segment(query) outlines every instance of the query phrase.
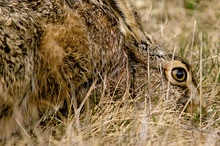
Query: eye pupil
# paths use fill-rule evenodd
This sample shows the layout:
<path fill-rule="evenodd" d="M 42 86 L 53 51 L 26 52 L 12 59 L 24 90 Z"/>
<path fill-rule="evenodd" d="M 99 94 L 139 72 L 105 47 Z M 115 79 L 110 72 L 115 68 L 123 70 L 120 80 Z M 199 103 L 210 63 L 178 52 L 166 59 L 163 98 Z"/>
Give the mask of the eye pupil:
<path fill-rule="evenodd" d="M 171 73 L 173 78 L 179 82 L 184 82 L 185 81 L 187 77 L 186 70 L 183 68 L 175 68 L 171 71 L 173 72 Z"/>
<path fill-rule="evenodd" d="M 179 79 L 183 78 L 184 76 L 184 71 L 180 70 L 179 69 L 176 73 L 176 77 Z"/>

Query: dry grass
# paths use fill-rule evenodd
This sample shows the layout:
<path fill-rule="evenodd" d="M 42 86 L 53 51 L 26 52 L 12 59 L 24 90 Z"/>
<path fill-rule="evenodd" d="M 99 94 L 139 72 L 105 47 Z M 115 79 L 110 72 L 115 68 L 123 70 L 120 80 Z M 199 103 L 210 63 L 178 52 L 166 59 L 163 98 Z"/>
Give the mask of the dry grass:
<path fill-rule="evenodd" d="M 180 113 L 167 106 L 163 102 L 159 102 L 150 109 L 146 109 L 148 103 L 143 100 L 141 105 L 138 97 L 135 99 L 129 99 L 125 92 L 123 98 L 113 101 L 112 97 L 105 97 L 92 109 L 86 102 L 85 107 L 81 110 L 76 111 L 76 114 L 69 118 L 64 120 L 56 119 L 58 122 L 51 126 L 52 132 L 47 129 L 45 133 L 35 128 L 34 133 L 35 137 L 24 134 L 23 138 L 16 143 L 17 145 L 26 143 L 32 146 L 35 142 L 39 145 L 87 145 L 91 146 L 106 145 L 158 145 L 162 146 L 200 145 L 215 146 L 220 145 L 220 5 L 219 0 L 212 0 L 208 1 L 204 0 L 181 0 L 177 1 L 169 0 L 157 0 L 153 1 L 139 0 L 133 0 L 134 4 L 138 7 L 146 32 L 152 35 L 157 40 L 171 50 L 175 49 L 177 54 L 189 61 L 193 68 L 195 77 L 199 83 L 201 100 L 206 103 L 207 115 L 202 121 L 200 119 L 188 120 L 192 118 L 185 113 Z"/>
<path fill-rule="evenodd" d="M 194 70 L 194 74 L 200 86 L 200 97 L 203 102 L 205 102 L 207 110 L 207 119 L 201 123 L 199 123 L 198 128 L 177 126 L 178 124 L 183 122 L 182 119 L 177 119 L 171 118 L 171 122 L 164 120 L 163 122 L 167 124 L 168 126 L 167 130 L 163 130 L 164 134 L 158 139 L 158 143 L 150 143 L 153 145 L 163 145 L 163 141 L 167 145 L 220 145 L 220 106 L 220 10 L 220 4 L 218 0 L 212 0 L 208 1 L 204 0 L 182 0 L 178 1 L 166 0 L 157 0 L 153 1 L 139 0 L 133 2 L 141 10 L 140 12 L 145 30 L 153 36 L 157 40 L 166 45 L 168 49 L 174 50 L 182 57 L 189 61 Z M 158 132 L 153 126 L 149 126 L 149 129 L 153 128 L 153 131 Z M 150 139 L 146 141 L 154 141 L 154 138 Z M 166 115 L 161 115 L 166 119 Z"/>

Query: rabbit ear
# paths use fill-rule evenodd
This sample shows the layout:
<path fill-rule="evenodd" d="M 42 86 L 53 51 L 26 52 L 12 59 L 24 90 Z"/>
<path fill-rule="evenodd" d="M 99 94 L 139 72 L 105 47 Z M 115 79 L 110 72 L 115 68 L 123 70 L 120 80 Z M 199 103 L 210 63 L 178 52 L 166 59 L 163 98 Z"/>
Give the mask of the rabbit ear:
<path fill-rule="evenodd" d="M 131 4 L 129 0 L 100 0 L 102 4 L 111 9 L 111 10 L 117 18 L 119 21 L 121 29 L 121 31 L 126 38 L 129 36 L 131 36 L 139 43 L 141 42 L 144 36 L 144 32 L 141 25 L 139 15 L 138 17 L 137 13 L 134 8 Z"/>
<path fill-rule="evenodd" d="M 115 16 L 115 17 L 118 21 L 121 32 L 124 35 L 125 39 L 125 43 L 127 50 L 131 57 L 132 59 L 133 57 L 135 61 L 142 62 L 142 63 L 147 61 L 149 52 L 147 52 L 149 48 L 153 48 L 151 46 L 155 44 L 155 43 L 151 36 L 144 32 L 141 23 L 140 18 L 134 7 L 131 3 L 130 0 L 99 0 L 98 2 L 105 8 L 111 11 Z"/>

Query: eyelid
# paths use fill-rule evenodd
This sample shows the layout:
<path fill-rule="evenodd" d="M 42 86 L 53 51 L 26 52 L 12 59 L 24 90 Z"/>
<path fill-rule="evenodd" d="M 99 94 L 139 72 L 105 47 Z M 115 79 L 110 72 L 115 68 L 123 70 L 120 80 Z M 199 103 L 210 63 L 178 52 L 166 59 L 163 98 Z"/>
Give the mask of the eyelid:
<path fill-rule="evenodd" d="M 165 75 L 168 81 L 174 85 L 186 87 L 187 86 L 192 82 L 191 72 L 190 71 L 186 65 L 187 64 L 180 62 L 182 61 L 175 60 L 171 60 L 173 61 L 167 61 L 162 64 L 162 65 L 164 72 Z M 185 80 L 181 82 L 177 80 L 172 77 L 172 70 L 176 68 L 181 68 L 185 70 L 186 76 Z"/>

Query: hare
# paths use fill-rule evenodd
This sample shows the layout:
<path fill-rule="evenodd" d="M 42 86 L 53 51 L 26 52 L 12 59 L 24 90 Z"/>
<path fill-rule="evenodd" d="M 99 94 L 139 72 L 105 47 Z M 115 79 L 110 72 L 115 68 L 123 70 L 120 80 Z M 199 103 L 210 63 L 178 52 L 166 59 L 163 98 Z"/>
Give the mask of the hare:
<path fill-rule="evenodd" d="M 26 1 L 14 0 L 0 1 L 0 93 L 0 139 L 3 140 L 25 127 L 29 127 L 30 123 L 40 118 L 40 116 L 48 111 L 55 109 L 67 111 L 72 107 L 77 108 L 80 103 L 85 99 L 86 94 L 93 84 L 98 92 L 102 90 L 107 90 L 121 97 L 126 92 L 134 97 L 139 94 L 145 98 L 151 97 L 172 98 L 176 100 L 176 104 L 181 106 L 190 111 L 195 111 L 198 104 L 198 93 L 190 66 L 181 58 L 177 57 L 161 46 L 146 33 L 143 31 L 139 16 L 129 1 L 125 0 L 32 0 Z M 106 87 L 102 86 L 104 81 Z"/>

